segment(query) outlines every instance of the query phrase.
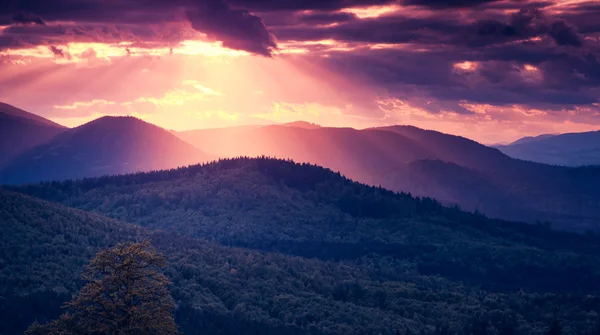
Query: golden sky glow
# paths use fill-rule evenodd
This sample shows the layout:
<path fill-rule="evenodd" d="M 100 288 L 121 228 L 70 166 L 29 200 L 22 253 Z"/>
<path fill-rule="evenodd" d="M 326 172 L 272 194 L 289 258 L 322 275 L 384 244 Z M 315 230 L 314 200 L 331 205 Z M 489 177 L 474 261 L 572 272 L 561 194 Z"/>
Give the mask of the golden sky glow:
<path fill-rule="evenodd" d="M 401 7 L 397 5 L 385 5 L 383 6 L 354 7 L 344 9 L 341 11 L 355 14 L 359 18 L 363 19 L 366 18 L 375 18 L 397 12 L 401 10 Z"/>
<path fill-rule="evenodd" d="M 66 11 L 55 18 L 52 12 L 0 27 L 0 100 L 69 126 L 76 126 L 103 115 L 133 115 L 168 129 L 181 130 L 303 120 L 325 126 L 349 126 L 359 128 L 397 124 L 409 124 L 467 136 L 487 143 L 514 140 L 522 135 L 600 129 L 599 32 L 583 10 L 594 7 L 587 1 L 551 1 L 540 5 L 542 9 L 530 11 L 519 2 L 501 0 L 473 7 L 468 1 L 446 6 L 441 2 L 403 4 L 390 2 L 377 6 L 359 6 L 363 1 L 353 1 L 354 7 L 338 7 L 309 2 L 288 7 L 283 2 L 270 12 L 268 2 L 249 3 L 249 12 L 240 16 L 234 10 L 224 19 L 211 21 L 210 17 L 192 17 L 181 7 L 129 8 L 127 2 L 116 2 L 117 10 L 99 14 L 97 20 L 77 17 L 80 13 Z M 164 20 L 148 25 L 147 18 L 157 17 Z"/>

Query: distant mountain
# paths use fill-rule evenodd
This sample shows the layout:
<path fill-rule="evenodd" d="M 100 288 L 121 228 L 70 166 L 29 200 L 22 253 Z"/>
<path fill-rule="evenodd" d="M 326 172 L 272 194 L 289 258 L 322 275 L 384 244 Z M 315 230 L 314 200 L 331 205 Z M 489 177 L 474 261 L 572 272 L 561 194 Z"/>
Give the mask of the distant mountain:
<path fill-rule="evenodd" d="M 593 132 L 574 133 L 570 133 L 558 135 L 542 135 L 532 138 L 524 138 L 506 146 L 497 146 L 501 151 L 512 157 L 520 159 L 554 165 L 573 166 L 600 165 L 600 131 L 591 131 Z"/>
<path fill-rule="evenodd" d="M 488 147 L 466 138 L 408 126 L 395 126 L 358 130 L 350 128 L 324 128 L 308 129 L 274 125 L 261 127 L 200 130 L 177 133 L 181 138 L 206 151 L 220 157 L 255 156 L 263 155 L 291 159 L 301 162 L 309 162 L 330 168 L 356 180 L 370 184 L 383 186 L 396 191 L 406 191 L 421 196 L 431 196 L 447 204 L 456 204 L 467 210 L 476 210 L 494 217 L 532 222 L 550 221 L 558 228 L 579 230 L 600 229 L 600 168 L 573 169 L 528 162 L 512 158 L 495 148 Z"/>
<path fill-rule="evenodd" d="M 504 145 L 513 145 L 529 143 L 535 142 L 541 140 L 542 140 L 553 137 L 559 135 L 557 134 L 541 134 L 543 135 L 533 136 L 529 136 L 521 138 L 514 142 L 506 144 Z"/>
<path fill-rule="evenodd" d="M 209 160 L 209 156 L 165 130 L 161 128 L 132 117 L 111 117 L 107 116 L 65 131 L 48 141 L 23 153 L 6 165 L 0 172 L 0 183 L 21 183 L 45 180 L 57 180 L 136 172 L 178 167 Z"/>
<path fill-rule="evenodd" d="M 596 236 L 552 231 L 544 226 L 501 221 L 441 206 L 438 202 L 356 183 L 322 167 L 271 159 L 234 159 L 173 170 L 15 187 L 10 189 L 63 204 L 58 205 L 0 190 L 0 252 L 3 256 L 0 276 L 1 306 L 11 314 L 0 313 L 0 327 L 10 327 L 16 317 L 42 320 L 51 306 L 58 307 L 54 292 L 72 293 L 78 266 L 96 250 L 116 241 L 150 237 L 154 245 L 167 256 L 166 274 L 173 283 L 171 291 L 177 303 L 176 318 L 184 334 L 266 334 L 321 335 L 393 334 L 398 329 L 431 334 L 440 323 L 447 323 L 452 334 L 473 328 L 473 322 L 482 322 L 497 330 L 508 314 L 517 334 L 545 334 L 554 314 L 571 335 L 586 330 L 596 319 L 600 301 L 594 298 L 600 291 L 600 239 Z M 137 231 L 122 221 L 144 226 Z M 27 310 L 14 310 L 14 306 L 28 306 Z"/>
<path fill-rule="evenodd" d="M 27 112 L 12 106 L 4 103 L 0 103 L 0 168 L 9 161 L 21 153 L 33 147 L 46 141 L 67 129 L 68 128 L 41 117 Z"/>
<path fill-rule="evenodd" d="M 280 125 L 284 126 L 301 128 L 306 129 L 316 129 L 321 128 L 321 126 L 317 124 L 307 122 L 303 121 L 294 121 L 296 122 L 292 122 L 280 124 Z"/>
<path fill-rule="evenodd" d="M 178 134 L 182 139 L 212 154 L 220 157 L 259 156 L 263 155 L 281 158 L 287 158 L 302 162 L 314 163 L 341 172 L 350 177 L 369 183 L 373 182 L 372 177 L 395 169 L 400 164 L 415 160 L 436 157 L 429 150 L 410 138 L 393 132 L 374 129 L 370 130 L 358 130 L 350 128 L 318 128 L 310 129 L 277 125 L 272 125 L 254 128 L 228 128 L 190 131 Z"/>

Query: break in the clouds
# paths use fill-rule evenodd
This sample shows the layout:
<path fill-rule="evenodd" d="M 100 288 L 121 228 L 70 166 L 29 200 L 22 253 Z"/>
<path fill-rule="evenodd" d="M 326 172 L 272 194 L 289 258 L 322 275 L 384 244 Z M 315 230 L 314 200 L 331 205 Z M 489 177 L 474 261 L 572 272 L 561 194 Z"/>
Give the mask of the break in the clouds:
<path fill-rule="evenodd" d="M 600 6 L 597 1 L 521 0 L 215 0 L 146 0 L 116 1 L 86 0 L 28 1 L 10 0 L 0 3 L 0 98 L 49 116 L 85 119 L 107 113 L 140 115 L 168 127 L 177 128 L 274 121 L 289 121 L 298 118 L 327 125 L 367 126 L 397 123 L 408 123 L 462 134 L 489 142 L 538 133 L 597 129 L 600 125 Z M 192 82 L 221 94 L 207 95 L 183 82 Z M 27 89 L 38 90 L 39 102 L 25 98 Z"/>

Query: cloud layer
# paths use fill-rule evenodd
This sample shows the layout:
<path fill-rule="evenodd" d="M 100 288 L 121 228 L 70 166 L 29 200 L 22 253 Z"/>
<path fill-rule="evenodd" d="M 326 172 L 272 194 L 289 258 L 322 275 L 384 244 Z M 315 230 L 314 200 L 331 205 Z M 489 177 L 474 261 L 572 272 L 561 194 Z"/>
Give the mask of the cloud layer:
<path fill-rule="evenodd" d="M 356 121 L 363 117 L 368 123 L 414 121 L 462 122 L 466 125 L 496 124 L 499 130 L 520 125 L 533 133 L 531 124 L 578 125 L 575 130 L 600 126 L 600 5 L 597 1 L 521 0 L 301 0 L 278 1 L 266 0 L 138 0 L 111 2 L 110 6 L 100 0 L 31 0 L 27 1 L 7 0 L 0 4 L 0 52 L 0 67 L 24 66 L 38 58 L 80 67 L 116 66 L 115 58 L 136 56 L 159 57 L 178 55 L 204 57 L 211 53 L 225 59 L 239 55 L 267 56 L 264 60 L 231 62 L 255 68 L 260 62 L 262 72 L 251 71 L 255 77 L 245 79 L 250 86 L 264 76 L 271 80 L 262 96 L 264 100 L 248 114 L 267 115 L 271 107 L 289 104 L 332 107 Z M 277 62 L 285 62 L 302 73 L 327 82 L 332 91 L 327 95 L 316 95 L 295 84 L 299 77 L 284 76 Z M 27 80 L 16 75 L 0 78 L 0 86 Z M 82 101 L 113 101 L 98 92 Z M 229 92 L 228 98 L 244 101 L 245 92 Z M 295 91 L 281 100 L 280 87 L 289 87 Z M 52 105 L 72 106 L 77 100 L 47 102 Z M 158 99 L 180 82 L 179 79 L 154 97 Z M 239 115 L 243 110 L 225 110 L 220 115 Z M 135 99 L 135 93 L 120 102 Z M 206 82 L 205 78 L 187 78 Z M 247 68 L 236 72 L 250 72 Z"/>

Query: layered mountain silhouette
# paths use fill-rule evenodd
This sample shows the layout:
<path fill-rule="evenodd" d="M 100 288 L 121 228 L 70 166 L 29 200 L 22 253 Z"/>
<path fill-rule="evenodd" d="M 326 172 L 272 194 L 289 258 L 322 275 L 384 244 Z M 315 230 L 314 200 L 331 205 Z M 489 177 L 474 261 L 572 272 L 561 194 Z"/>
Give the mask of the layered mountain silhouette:
<path fill-rule="evenodd" d="M 299 162 L 307 162 L 330 168 L 358 181 L 420 196 L 433 197 L 449 205 L 457 205 L 466 210 L 477 211 L 493 217 L 531 222 L 550 222 L 557 228 L 579 230 L 598 229 L 600 218 L 600 167 L 588 167 L 574 168 L 548 165 L 512 158 L 496 148 L 491 148 L 463 137 L 450 135 L 409 126 L 394 126 L 359 130 L 351 128 L 328 128 L 305 122 L 294 122 L 285 124 L 264 126 L 246 126 L 178 132 L 171 132 L 132 117 L 104 117 L 73 129 L 67 129 L 35 115 L 11 108 L 5 115 L 42 127 L 53 129 L 58 133 L 34 147 L 26 149 L 4 163 L 0 171 L 0 183 L 12 184 L 88 177 L 172 168 L 210 160 L 217 157 L 264 156 L 292 159 Z M 566 135 L 544 136 L 522 140 L 514 146 L 533 145 L 570 137 Z M 586 133 L 587 143 L 596 143 L 589 139 L 597 133 Z M 576 141 L 571 141 L 562 148 L 578 145 Z"/>
<path fill-rule="evenodd" d="M 531 138 L 523 138 L 509 145 L 501 146 L 497 146 L 501 151 L 514 158 L 554 165 L 571 166 L 600 165 L 600 131 L 591 131 L 593 132 L 571 133 L 556 135 L 542 135 Z"/>
<path fill-rule="evenodd" d="M 465 209 L 476 210 L 494 217 L 531 222 L 551 221 L 556 227 L 579 230 L 596 229 L 600 214 L 600 168 L 569 168 L 545 165 L 511 158 L 497 149 L 488 147 L 463 137 L 450 135 L 409 126 L 396 126 L 358 130 L 350 128 L 312 128 L 274 125 L 261 127 L 200 130 L 178 133 L 181 138 L 219 157 L 252 156 L 264 155 L 317 164 L 333 169 L 359 181 L 421 196 L 431 196 L 447 204 L 456 204 Z"/>
<path fill-rule="evenodd" d="M 95 120 L 76 128 L 66 130 L 48 141 L 24 152 L 8 163 L 0 172 L 0 183 L 22 183 L 46 180 L 60 180 L 163 169 L 178 167 L 209 160 L 209 156 L 163 129 L 133 117 L 107 117 Z"/>
<path fill-rule="evenodd" d="M 21 153 L 35 146 L 45 142 L 60 133 L 68 128 L 41 117 L 27 112 L 12 106 L 4 103 L 0 103 L 0 168 L 9 161 Z"/>

